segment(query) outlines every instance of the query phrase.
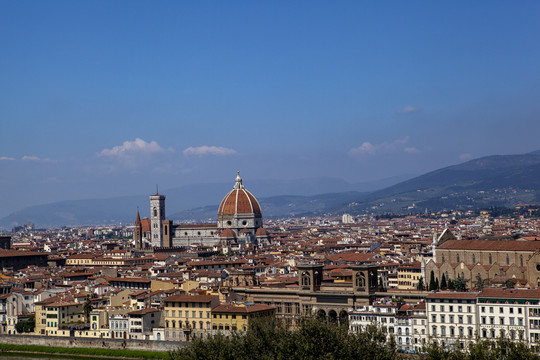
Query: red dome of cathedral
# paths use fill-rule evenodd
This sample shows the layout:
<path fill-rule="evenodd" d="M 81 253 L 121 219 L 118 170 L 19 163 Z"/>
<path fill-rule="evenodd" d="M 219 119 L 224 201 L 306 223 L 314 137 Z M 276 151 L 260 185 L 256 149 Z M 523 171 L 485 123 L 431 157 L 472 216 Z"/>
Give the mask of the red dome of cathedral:
<path fill-rule="evenodd" d="M 220 237 L 223 238 L 236 238 L 236 235 L 233 230 L 229 229 L 225 229 L 225 230 L 221 232 Z"/>
<path fill-rule="evenodd" d="M 263 227 L 259 227 L 256 231 L 256 236 L 267 236 L 269 235 L 268 231 L 264 228 Z"/>
<path fill-rule="evenodd" d="M 250 192 L 246 190 L 242 184 L 242 180 L 238 174 L 236 178 L 236 182 L 234 188 L 226 195 L 222 201 L 218 211 L 218 217 L 224 215 L 251 214 L 262 215 L 260 206 L 257 200 Z"/>

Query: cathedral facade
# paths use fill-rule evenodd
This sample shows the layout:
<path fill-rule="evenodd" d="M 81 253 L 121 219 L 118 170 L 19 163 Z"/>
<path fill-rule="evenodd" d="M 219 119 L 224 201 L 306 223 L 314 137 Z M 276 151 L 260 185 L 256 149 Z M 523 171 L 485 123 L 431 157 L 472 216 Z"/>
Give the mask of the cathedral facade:
<path fill-rule="evenodd" d="M 238 172 L 233 189 L 225 195 L 218 209 L 217 224 L 183 225 L 174 224 L 172 220 L 167 220 L 165 213 L 165 195 L 155 194 L 150 196 L 150 219 L 140 219 L 138 211 L 135 224 L 134 235 L 135 248 L 139 250 L 151 247 L 156 248 L 184 247 L 196 244 L 207 246 L 223 245 L 221 246 L 253 244 L 262 246 L 269 243 L 269 234 L 263 226 L 263 219 L 260 205 L 256 199 L 243 185 L 242 180 Z M 150 223 L 150 231 L 143 231 L 143 225 Z"/>

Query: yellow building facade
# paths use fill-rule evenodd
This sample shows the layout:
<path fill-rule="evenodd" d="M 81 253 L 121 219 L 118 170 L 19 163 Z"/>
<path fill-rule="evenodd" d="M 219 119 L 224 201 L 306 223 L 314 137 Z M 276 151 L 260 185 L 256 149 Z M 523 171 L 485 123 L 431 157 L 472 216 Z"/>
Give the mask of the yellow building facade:
<path fill-rule="evenodd" d="M 165 299 L 164 298 L 165 340 L 189 340 L 189 338 L 206 332 L 211 329 L 211 314 L 212 308 L 216 307 L 219 303 L 219 297 L 212 295 L 174 295 Z"/>
<path fill-rule="evenodd" d="M 246 331 L 249 327 L 252 321 L 257 318 L 274 318 L 276 307 L 259 304 L 220 304 L 212 310 L 212 320 L 211 322 L 213 331 Z"/>

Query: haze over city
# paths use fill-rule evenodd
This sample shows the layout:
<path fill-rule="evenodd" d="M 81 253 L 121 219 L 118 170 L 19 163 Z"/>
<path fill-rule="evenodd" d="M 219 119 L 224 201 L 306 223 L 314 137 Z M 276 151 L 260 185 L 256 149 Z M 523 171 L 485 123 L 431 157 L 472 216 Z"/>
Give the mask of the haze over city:
<path fill-rule="evenodd" d="M 486 155 L 527 153 L 539 149 L 540 9 L 539 2 L 466 2 L 436 3 L 414 2 L 206 2 L 202 3 L 122 1 L 108 2 L 1 2 L 0 31 L 2 42 L 0 94 L 0 174 L 0 217 L 30 205 L 62 200 L 152 193 L 157 182 L 162 189 L 193 183 L 230 181 L 240 169 L 247 184 L 254 179 L 294 179 L 325 176 L 360 182 L 421 173 Z"/>

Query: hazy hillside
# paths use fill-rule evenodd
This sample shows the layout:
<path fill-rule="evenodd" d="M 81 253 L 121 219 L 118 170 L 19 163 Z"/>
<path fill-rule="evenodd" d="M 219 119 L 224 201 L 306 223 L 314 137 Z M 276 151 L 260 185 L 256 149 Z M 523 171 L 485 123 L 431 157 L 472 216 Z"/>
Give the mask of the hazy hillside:
<path fill-rule="evenodd" d="M 352 211 L 359 213 L 370 211 L 380 212 L 395 211 L 414 211 L 450 209 L 468 209 L 492 206 L 512 206 L 518 203 L 535 203 L 540 202 L 540 155 L 535 153 L 521 155 L 489 156 L 469 161 L 462 164 L 443 168 L 372 193 L 359 202 L 359 204 L 352 207 Z"/>
<path fill-rule="evenodd" d="M 362 198 L 369 193 L 351 192 L 345 192 L 343 193 L 334 193 L 311 196 L 278 196 L 258 199 L 263 211 L 263 217 L 268 218 L 293 217 L 322 215 L 350 201 L 351 198 Z M 170 215 L 173 220 L 185 221 L 193 219 L 207 221 L 216 221 L 217 211 L 219 204 L 195 209 L 186 210 Z"/>
<path fill-rule="evenodd" d="M 415 178 L 397 183 L 395 178 L 360 184 L 352 184 L 340 179 L 326 178 L 291 180 L 268 180 L 244 181 L 244 185 L 257 197 L 262 205 L 264 218 L 272 218 L 292 216 L 309 216 L 329 213 L 339 215 L 345 212 L 354 214 L 392 212 L 410 212 L 435 211 L 445 209 L 472 209 L 493 206 L 512 206 L 519 203 L 540 203 L 540 150 L 529 154 L 488 156 L 436 170 Z M 28 221 L 44 226 L 120 223 L 133 223 L 138 205 L 142 216 L 148 216 L 148 195 L 121 198 L 66 201 L 31 207 L 14 213 L 0 220 L 0 225 L 6 228 Z M 230 191 L 234 184 L 230 183 L 188 185 L 162 191 L 167 197 L 166 211 L 169 219 L 185 221 L 216 221 L 218 206 L 224 195 Z M 377 183 L 380 190 L 368 193 L 376 188 Z"/>

